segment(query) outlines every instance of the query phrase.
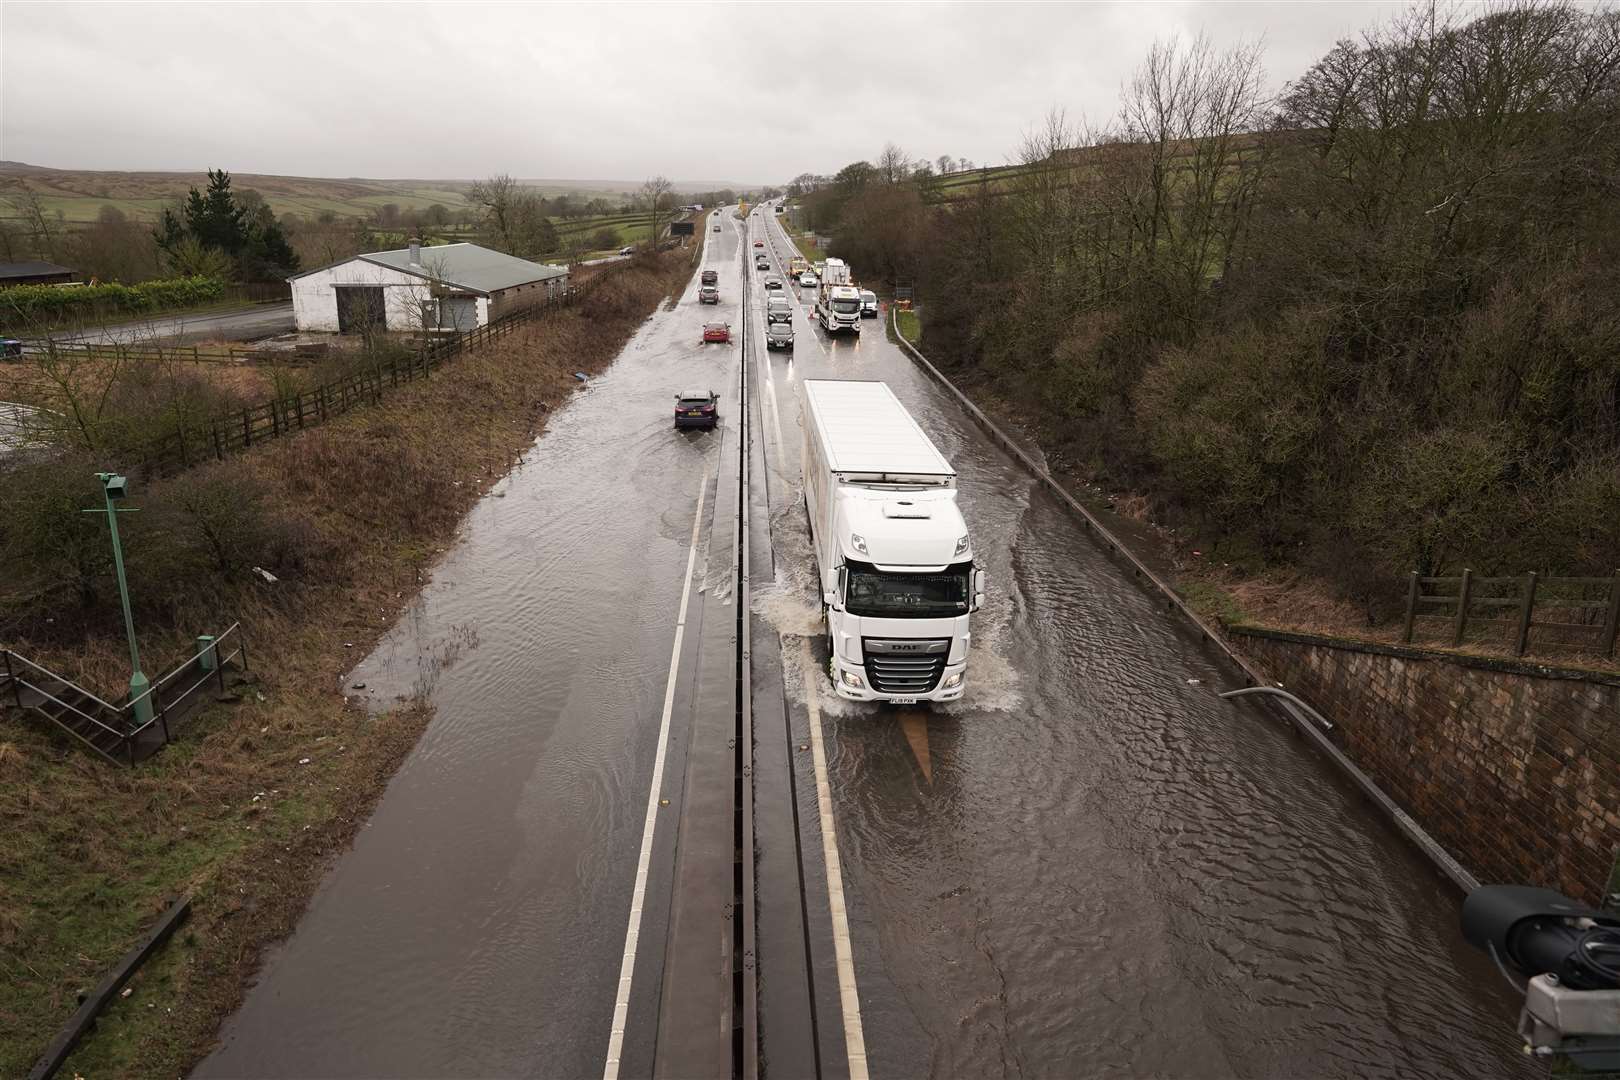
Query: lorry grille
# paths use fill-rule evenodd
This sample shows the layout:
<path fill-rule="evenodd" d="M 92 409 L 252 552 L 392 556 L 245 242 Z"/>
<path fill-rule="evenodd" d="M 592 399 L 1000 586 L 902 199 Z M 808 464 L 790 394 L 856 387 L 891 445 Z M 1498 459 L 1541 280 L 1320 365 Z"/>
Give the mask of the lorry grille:
<path fill-rule="evenodd" d="M 863 639 L 864 666 L 869 684 L 873 690 L 882 693 L 909 696 L 931 692 L 939 683 L 950 650 L 950 640 L 905 640 Z"/>

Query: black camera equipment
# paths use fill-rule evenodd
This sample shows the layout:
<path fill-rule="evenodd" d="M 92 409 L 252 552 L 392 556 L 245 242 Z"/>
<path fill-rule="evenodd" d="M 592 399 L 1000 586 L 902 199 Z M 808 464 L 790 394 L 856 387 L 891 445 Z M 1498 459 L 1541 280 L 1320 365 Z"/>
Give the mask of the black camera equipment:
<path fill-rule="evenodd" d="M 1518 1029 L 1531 1052 L 1540 1056 L 1563 1055 L 1582 1070 L 1620 1070 L 1620 914 L 1586 907 L 1550 889 L 1498 885 L 1477 887 L 1464 901 L 1461 918 L 1465 939 L 1490 954 L 1509 981 L 1525 995 Z M 1528 980 L 1522 986 L 1507 972 L 1511 966 Z"/>

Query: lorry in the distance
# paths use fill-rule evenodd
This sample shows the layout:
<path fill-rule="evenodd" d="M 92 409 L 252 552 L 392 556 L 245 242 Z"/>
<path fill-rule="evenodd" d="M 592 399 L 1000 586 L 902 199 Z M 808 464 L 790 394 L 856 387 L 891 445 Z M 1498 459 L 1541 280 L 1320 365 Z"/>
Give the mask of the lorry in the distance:
<path fill-rule="evenodd" d="M 862 306 L 860 291 L 853 283 L 850 267 L 841 259 L 829 258 L 821 268 L 815 314 L 823 329 L 829 333 L 861 333 Z"/>
<path fill-rule="evenodd" d="M 830 285 L 823 279 L 819 290 L 815 307 L 815 316 L 826 333 L 853 333 L 858 335 L 861 331 L 862 306 L 859 288 L 847 285 Z"/>
<path fill-rule="evenodd" d="M 958 506 L 955 472 L 884 382 L 874 381 L 807 380 L 801 383 L 804 441 L 802 459 L 804 492 L 829 635 L 831 677 L 840 697 L 900 704 L 954 700 L 962 696 L 970 642 L 969 615 L 983 603 L 984 573 L 975 566 L 968 531 Z"/>

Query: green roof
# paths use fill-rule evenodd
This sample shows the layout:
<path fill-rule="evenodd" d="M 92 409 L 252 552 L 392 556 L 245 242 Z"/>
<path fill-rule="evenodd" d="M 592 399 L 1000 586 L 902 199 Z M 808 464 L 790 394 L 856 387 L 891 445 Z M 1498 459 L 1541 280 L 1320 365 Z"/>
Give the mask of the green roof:
<path fill-rule="evenodd" d="M 409 248 L 358 255 L 360 259 L 379 265 L 437 280 L 464 290 L 485 295 L 521 285 L 563 277 L 569 272 L 563 267 L 532 262 L 473 244 L 463 242 L 444 245 L 419 247 L 420 266 L 411 266 Z"/>

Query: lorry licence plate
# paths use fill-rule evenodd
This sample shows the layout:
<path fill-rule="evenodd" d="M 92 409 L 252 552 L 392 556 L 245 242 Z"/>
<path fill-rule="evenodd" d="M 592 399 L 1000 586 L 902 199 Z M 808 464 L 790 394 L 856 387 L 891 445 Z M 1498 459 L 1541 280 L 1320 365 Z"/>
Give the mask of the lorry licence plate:
<path fill-rule="evenodd" d="M 914 697 L 893 697 L 888 699 L 890 704 L 899 705 L 917 705 L 918 699 Z"/>

